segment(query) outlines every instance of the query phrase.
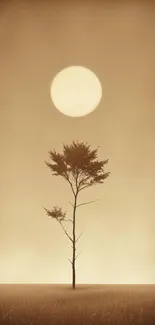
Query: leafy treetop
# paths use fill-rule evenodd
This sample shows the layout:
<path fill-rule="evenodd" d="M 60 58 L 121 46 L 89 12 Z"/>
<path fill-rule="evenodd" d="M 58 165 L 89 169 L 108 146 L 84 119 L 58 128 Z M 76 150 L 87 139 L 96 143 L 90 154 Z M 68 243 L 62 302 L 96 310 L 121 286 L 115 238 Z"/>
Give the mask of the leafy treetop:
<path fill-rule="evenodd" d="M 87 143 L 82 142 L 78 142 L 73 141 L 71 145 L 67 145 L 63 144 L 63 153 L 57 153 L 54 149 L 53 151 L 49 151 L 49 155 L 52 162 L 45 162 L 46 164 L 51 170 L 55 176 L 60 176 L 67 180 L 71 187 L 73 192 L 74 196 L 80 191 L 87 187 L 102 183 L 108 177 L 110 173 L 104 171 L 104 166 L 108 163 L 108 159 L 101 161 L 97 160 L 97 156 L 98 148 L 92 151 L 90 147 Z"/>

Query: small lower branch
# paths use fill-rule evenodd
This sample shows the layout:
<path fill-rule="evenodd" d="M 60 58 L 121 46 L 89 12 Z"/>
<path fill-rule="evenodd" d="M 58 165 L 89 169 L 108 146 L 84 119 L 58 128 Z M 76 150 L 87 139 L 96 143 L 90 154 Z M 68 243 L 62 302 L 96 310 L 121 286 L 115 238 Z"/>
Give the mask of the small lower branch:
<path fill-rule="evenodd" d="M 73 223 L 72 219 L 65 219 L 62 221 L 69 222 Z"/>
<path fill-rule="evenodd" d="M 83 231 L 77 238 L 75 242 L 75 243 L 79 240 L 83 233 Z"/>
<path fill-rule="evenodd" d="M 74 209 L 74 207 L 73 203 L 69 201 L 69 202 L 72 206 Z"/>
<path fill-rule="evenodd" d="M 71 242 L 73 243 L 73 240 L 67 232 L 63 225 L 61 221 L 58 221 L 60 224 L 64 232 Z"/>
<path fill-rule="evenodd" d="M 78 257 L 83 251 L 80 252 L 80 254 L 79 252 L 75 258 L 75 261 Z"/>
<path fill-rule="evenodd" d="M 77 205 L 77 207 L 78 207 L 92 203 L 96 202 L 98 200 L 94 200 L 94 201 L 85 202 Z"/>

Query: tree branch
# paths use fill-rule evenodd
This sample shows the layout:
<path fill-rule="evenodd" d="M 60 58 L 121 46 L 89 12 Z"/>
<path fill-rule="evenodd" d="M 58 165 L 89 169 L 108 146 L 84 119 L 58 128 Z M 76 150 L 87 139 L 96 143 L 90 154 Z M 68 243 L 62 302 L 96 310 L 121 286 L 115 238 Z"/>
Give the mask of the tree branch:
<path fill-rule="evenodd" d="M 66 219 L 65 221 L 73 223 L 74 222 L 70 219 Z"/>
<path fill-rule="evenodd" d="M 98 200 L 94 200 L 94 201 L 85 202 L 77 205 L 77 207 L 78 207 L 88 204 L 96 202 Z"/>
<path fill-rule="evenodd" d="M 72 219 L 69 218 L 67 219 L 62 220 L 65 222 L 69 222 L 73 223 Z"/>
<path fill-rule="evenodd" d="M 79 189 L 79 192 L 84 189 L 93 185 L 95 184 L 88 184 L 84 186 Z"/>
<path fill-rule="evenodd" d="M 69 259 L 69 263 L 70 261 L 71 265 L 73 264 L 70 258 Z"/>
<path fill-rule="evenodd" d="M 75 258 L 75 260 L 76 260 L 78 256 L 83 252 L 81 250 L 80 254 L 79 252 Z"/>
<path fill-rule="evenodd" d="M 64 232 L 70 240 L 73 244 L 73 240 L 67 232 L 63 225 L 61 221 L 58 221 L 60 224 Z"/>
<path fill-rule="evenodd" d="M 74 207 L 73 203 L 69 201 L 69 202 L 72 206 L 74 209 Z"/>
<path fill-rule="evenodd" d="M 72 184 L 70 180 L 68 175 L 66 175 L 66 178 L 70 185 L 74 196 L 75 198 L 75 192 Z"/>
<path fill-rule="evenodd" d="M 78 193 L 78 171 L 75 179 L 76 181 L 76 190 Z"/>
<path fill-rule="evenodd" d="M 79 192 L 84 189 L 88 187 L 89 187 L 99 184 L 99 182 L 94 182 L 90 184 L 88 184 L 84 186 L 79 189 Z"/>
<path fill-rule="evenodd" d="M 83 233 L 83 231 L 78 237 L 75 242 L 75 243 L 79 240 Z"/>

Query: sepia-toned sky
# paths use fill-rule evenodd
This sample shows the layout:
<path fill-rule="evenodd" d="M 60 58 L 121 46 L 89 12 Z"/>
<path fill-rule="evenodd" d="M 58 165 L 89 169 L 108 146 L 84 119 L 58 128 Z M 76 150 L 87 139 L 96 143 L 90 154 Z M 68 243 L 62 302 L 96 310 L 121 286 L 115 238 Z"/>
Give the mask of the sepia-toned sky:
<path fill-rule="evenodd" d="M 0 146 L 1 150 L 0 169 L 0 283 L 69 283 L 71 279 L 71 268 L 68 259 L 71 253 L 70 244 L 58 224 L 46 216 L 43 207 L 50 208 L 55 205 L 59 205 L 71 215 L 72 208 L 69 202 L 73 196 L 65 181 L 53 176 L 43 161 L 48 160 L 48 151 L 52 149 L 61 150 L 63 143 L 70 143 L 74 140 L 87 141 L 93 149 L 100 145 L 99 154 L 100 159 L 110 158 L 106 170 L 112 173 L 104 184 L 83 191 L 80 198 L 81 203 L 87 200 L 99 200 L 93 204 L 79 208 L 77 218 L 77 233 L 84 231 L 77 248 L 78 252 L 83 250 L 77 261 L 77 283 L 155 283 L 155 73 L 155 3 L 148 1 L 46 1 L 17 1 L 0 1 Z M 73 118 L 62 115 L 53 105 L 50 96 L 50 85 L 57 72 L 69 65 L 82 65 L 92 70 L 100 79 L 103 89 L 103 97 L 97 109 L 89 115 L 81 118 Z"/>

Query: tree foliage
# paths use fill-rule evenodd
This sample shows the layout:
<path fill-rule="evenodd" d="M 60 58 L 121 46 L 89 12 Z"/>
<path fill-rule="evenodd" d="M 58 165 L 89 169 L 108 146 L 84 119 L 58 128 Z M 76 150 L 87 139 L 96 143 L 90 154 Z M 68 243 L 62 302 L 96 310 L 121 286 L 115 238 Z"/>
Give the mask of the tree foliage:
<path fill-rule="evenodd" d="M 49 155 L 51 162 L 46 162 L 46 164 L 50 169 L 55 176 L 60 176 L 67 180 L 71 187 L 74 195 L 78 192 L 84 189 L 84 188 L 103 183 L 105 179 L 109 176 L 110 173 L 104 171 L 104 166 L 108 163 L 108 159 L 100 161 L 97 158 L 98 148 L 92 151 L 90 147 L 87 143 L 81 142 L 81 143 L 73 141 L 72 145 L 63 145 L 63 153 L 57 153 L 54 149 L 53 151 L 49 151 Z"/>
<path fill-rule="evenodd" d="M 53 218 L 54 219 L 55 219 L 60 222 L 64 221 L 65 219 L 66 221 L 66 212 L 63 212 L 61 207 L 59 208 L 58 206 L 54 206 L 52 210 L 47 210 L 45 207 L 45 211 L 46 211 L 48 216 Z"/>

